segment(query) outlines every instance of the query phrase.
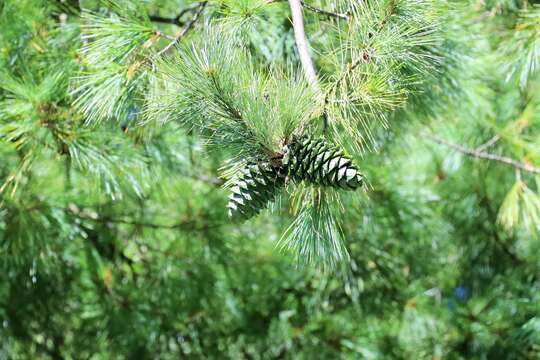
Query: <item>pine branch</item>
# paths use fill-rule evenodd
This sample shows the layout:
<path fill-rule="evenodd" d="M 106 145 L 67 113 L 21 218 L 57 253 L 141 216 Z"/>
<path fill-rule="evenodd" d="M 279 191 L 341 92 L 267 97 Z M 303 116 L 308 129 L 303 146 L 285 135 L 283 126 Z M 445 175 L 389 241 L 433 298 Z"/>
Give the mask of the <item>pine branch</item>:
<path fill-rule="evenodd" d="M 182 21 L 182 17 L 188 13 L 196 10 L 201 6 L 201 2 L 197 2 L 190 5 L 180 11 L 176 17 L 172 18 L 164 17 L 157 15 L 153 15 L 149 16 L 149 19 L 153 22 L 176 25 L 179 26 L 183 26 L 186 22 Z"/>
<path fill-rule="evenodd" d="M 344 20 L 349 20 L 349 15 L 346 13 L 341 13 L 330 11 L 323 9 L 315 7 L 306 3 L 305 1 L 301 0 L 300 3 L 305 9 L 320 15 L 329 17 L 333 17 Z M 268 0 L 267 3 L 269 4 L 274 2 L 278 2 L 281 0 Z"/>
<path fill-rule="evenodd" d="M 78 0 L 55 0 L 56 5 L 60 11 L 71 15 L 77 15 L 81 12 L 81 8 L 80 1 Z"/>
<path fill-rule="evenodd" d="M 325 108 L 328 103 L 329 97 L 330 95 L 347 76 L 363 61 L 365 57 L 364 52 L 362 55 L 356 58 L 348 64 L 345 70 L 339 77 L 331 86 L 329 90 L 325 93 L 324 98 L 324 100 Z"/>
<path fill-rule="evenodd" d="M 429 139 L 435 142 L 446 146 L 457 151 L 472 157 L 480 158 L 488 160 L 500 162 L 508 166 L 514 167 L 514 168 L 529 172 L 531 173 L 540 174 L 540 168 L 526 163 L 519 162 L 513 159 L 506 157 L 480 151 L 476 149 L 467 148 L 458 144 L 451 143 L 443 139 L 427 134 L 426 135 Z"/>
<path fill-rule="evenodd" d="M 310 55 L 308 43 L 305 32 L 302 11 L 301 0 L 288 0 L 291 9 L 293 26 L 297 48 L 304 73 L 310 85 L 313 89 L 316 95 L 319 96 L 322 94 L 318 81 L 317 75 Z"/>
<path fill-rule="evenodd" d="M 162 17 L 158 15 L 150 15 L 149 18 L 152 22 L 154 22 L 166 24 L 170 24 L 180 26 L 184 25 L 183 24 L 180 19 L 179 16 L 172 18 Z"/>
<path fill-rule="evenodd" d="M 383 88 L 392 83 L 391 77 L 395 76 L 396 70 L 392 65 L 375 65 L 379 70 L 368 74 L 362 72 L 355 74 L 355 70 L 361 65 L 370 62 L 371 56 L 369 46 L 364 43 L 359 49 L 361 53 L 355 53 L 354 48 L 350 48 L 349 42 L 344 42 L 346 51 L 338 61 L 349 60 L 343 64 L 338 76 L 325 90 L 322 103 L 322 117 L 325 132 L 329 126 L 328 118 L 332 116 L 330 112 L 338 110 L 340 119 L 339 123 L 347 128 L 346 132 L 351 134 L 357 133 L 355 142 L 359 149 L 363 148 L 365 143 L 374 142 L 364 111 L 384 124 L 386 123 L 386 113 L 400 105 L 403 98 L 401 91 L 388 88 Z M 376 35 L 381 33 L 394 13 L 393 2 L 389 1 L 385 6 L 383 18 L 372 26 L 366 25 L 377 20 L 368 18 L 358 21 L 363 12 L 353 10 L 350 21 L 347 37 L 358 31 L 362 32 L 364 25 L 374 29 L 367 33 L 369 39 Z M 359 92 L 348 81 L 366 86 L 366 96 L 362 95 L 358 96 Z M 405 27 L 396 32 L 394 42 L 398 36 L 409 37 L 410 35 Z M 365 132 L 366 138 L 355 131 L 359 124 Z M 347 104 L 331 110 L 331 102 Z M 342 89 L 339 99 L 335 99 L 338 89 Z M 332 127 L 335 132 L 337 128 L 332 123 Z M 374 86 L 366 85 L 371 81 Z"/>
<path fill-rule="evenodd" d="M 479 146 L 475 149 L 476 151 L 481 152 L 495 144 L 500 138 L 500 136 L 501 135 L 497 134 L 494 136 L 489 140 L 483 144 Z"/>
<path fill-rule="evenodd" d="M 362 55 L 355 59 L 347 65 L 346 69 L 335 82 L 331 84 L 330 88 L 324 94 L 322 98 L 323 108 L 322 114 L 323 116 L 323 120 L 324 130 L 326 131 L 328 127 L 328 107 L 329 99 L 330 95 L 334 92 L 341 82 L 364 60 L 364 53 Z"/>
<path fill-rule="evenodd" d="M 158 31 L 157 30 L 156 35 L 172 41 L 175 39 L 174 36 L 172 36 Z"/>
<path fill-rule="evenodd" d="M 182 37 L 186 35 L 188 31 L 192 28 L 202 13 L 207 4 L 207 1 L 202 1 L 204 2 L 197 3 L 197 9 L 190 21 L 187 22 L 185 26 L 181 29 L 169 44 L 159 51 L 156 55 L 156 57 L 160 57 L 162 55 L 175 45 Z"/>
<path fill-rule="evenodd" d="M 369 56 L 366 52 L 362 52 L 362 54 L 351 61 L 347 66 L 345 70 L 339 77 L 331 86 L 329 90 L 325 93 L 324 98 L 324 102 L 325 110 L 326 112 L 326 107 L 328 103 L 329 96 L 350 73 L 364 61 L 369 60 Z M 388 7 L 385 16 L 380 23 L 377 29 L 377 33 L 381 31 L 387 23 L 393 13 L 393 7 Z"/>
<path fill-rule="evenodd" d="M 225 223 L 217 222 L 213 224 L 200 227 L 195 226 L 199 222 L 195 221 L 182 221 L 171 224 L 164 224 L 132 220 L 128 220 L 129 216 L 122 218 L 114 218 L 106 216 L 104 217 L 96 217 L 82 213 L 82 212 L 68 208 L 61 209 L 65 212 L 81 220 L 86 220 L 104 224 L 118 224 L 155 229 L 167 229 L 172 230 L 176 229 L 186 231 L 203 231 L 212 228 L 217 228 L 225 225 Z"/>
<path fill-rule="evenodd" d="M 326 16 L 331 17 L 340 18 L 338 19 L 348 20 L 349 16 L 345 13 L 340 13 L 328 11 L 323 9 L 317 8 L 308 4 L 304 1 L 300 1 L 301 5 L 306 9 L 315 13 Z"/>

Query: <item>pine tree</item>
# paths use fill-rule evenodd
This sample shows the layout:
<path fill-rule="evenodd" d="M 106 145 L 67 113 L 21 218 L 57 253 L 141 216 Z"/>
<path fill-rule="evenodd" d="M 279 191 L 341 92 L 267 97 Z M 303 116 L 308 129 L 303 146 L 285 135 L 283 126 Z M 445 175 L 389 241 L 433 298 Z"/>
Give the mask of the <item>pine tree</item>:
<path fill-rule="evenodd" d="M 416 358 L 537 358 L 540 350 L 539 285 L 540 175 L 539 79 L 540 9 L 534 2 L 501 0 L 474 2 L 436 0 L 312 1 L 227 0 L 191 2 L 177 0 L 0 0 L 0 358 L 255 358 Z"/>

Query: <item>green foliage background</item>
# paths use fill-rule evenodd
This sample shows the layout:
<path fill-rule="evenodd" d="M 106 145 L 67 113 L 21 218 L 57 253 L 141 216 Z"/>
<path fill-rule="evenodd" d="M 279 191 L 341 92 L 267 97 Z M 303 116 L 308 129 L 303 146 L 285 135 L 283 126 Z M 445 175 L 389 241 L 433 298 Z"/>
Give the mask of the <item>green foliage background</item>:
<path fill-rule="evenodd" d="M 323 108 L 302 78 L 287 1 L 213 0 L 205 4 L 200 16 L 175 47 L 161 52 L 202 5 L 183 1 L 0 0 L 0 359 L 232 358 L 237 359 L 539 359 L 540 355 L 540 176 L 496 161 L 471 157 L 444 144 L 449 143 L 505 157 L 530 166 L 540 165 L 540 82 L 536 71 L 540 63 L 540 8 L 528 1 L 430 1 L 424 0 L 310 1 L 306 4 L 350 17 L 346 20 L 304 9 L 306 29 L 328 105 Z M 227 219 L 224 180 L 254 154 L 275 151 L 299 126 L 341 145 L 353 156 L 367 183 L 364 191 L 341 193 L 298 184 L 289 185 L 270 211 L 239 225 Z M 240 126 L 222 109 L 232 103 L 250 116 L 248 125 Z M 312 208 L 314 194 L 325 195 L 324 213 Z M 217 92 L 213 78 L 223 85 Z"/>

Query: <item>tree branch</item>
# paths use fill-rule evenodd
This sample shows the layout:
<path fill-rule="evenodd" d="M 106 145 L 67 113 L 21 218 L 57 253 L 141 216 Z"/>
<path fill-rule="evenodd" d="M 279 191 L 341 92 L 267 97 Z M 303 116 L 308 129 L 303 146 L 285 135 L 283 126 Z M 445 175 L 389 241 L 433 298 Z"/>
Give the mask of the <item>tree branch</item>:
<path fill-rule="evenodd" d="M 158 15 L 150 15 L 149 18 L 152 22 L 154 22 L 166 24 L 170 24 L 180 26 L 182 25 L 182 22 L 179 16 L 172 18 L 162 17 Z"/>
<path fill-rule="evenodd" d="M 172 18 L 162 17 L 158 15 L 150 15 L 149 18 L 152 22 L 156 22 L 160 23 L 171 24 L 179 26 L 185 25 L 184 24 L 183 20 L 182 22 L 182 17 L 189 12 L 191 12 L 197 9 L 201 6 L 201 3 L 197 2 L 190 5 L 180 11 L 176 17 Z"/>
<path fill-rule="evenodd" d="M 225 223 L 218 222 L 201 226 L 195 226 L 200 223 L 196 220 L 188 221 L 189 220 L 182 221 L 172 224 L 164 224 L 140 221 L 133 220 L 129 220 L 125 218 L 114 218 L 106 216 L 102 217 L 96 217 L 84 214 L 79 211 L 67 208 L 61 210 L 81 220 L 86 220 L 103 224 L 118 224 L 155 229 L 165 229 L 174 230 L 174 229 L 186 231 L 204 231 L 213 228 L 217 228 L 226 225 Z"/>
<path fill-rule="evenodd" d="M 340 19 L 347 20 L 349 19 L 349 16 L 345 13 L 340 13 L 332 12 L 322 9 L 314 7 L 308 4 L 304 1 L 300 1 L 301 5 L 308 10 L 318 14 L 330 17 L 335 17 Z"/>
<path fill-rule="evenodd" d="M 322 110 L 324 125 L 325 132 L 328 126 L 328 105 L 331 94 L 336 90 L 339 85 L 363 60 L 367 62 L 365 52 L 361 55 L 348 64 L 345 70 L 335 82 L 333 82 L 329 89 L 322 95 L 323 110 Z"/>
<path fill-rule="evenodd" d="M 426 135 L 429 139 L 439 144 L 441 144 L 462 153 L 473 157 L 495 161 L 499 162 L 512 167 L 531 173 L 540 174 L 540 168 L 526 163 L 519 162 L 513 159 L 506 157 L 484 152 L 477 149 L 472 149 L 456 144 L 451 143 L 443 139 L 427 134 Z"/>
<path fill-rule="evenodd" d="M 156 54 L 156 59 L 162 55 L 175 45 L 179 40 L 181 38 L 186 35 L 189 30 L 191 29 L 202 13 L 207 4 L 207 1 L 202 1 L 204 2 L 197 3 L 197 9 L 192 17 L 180 31 L 176 34 L 171 42 L 157 53 Z"/>
<path fill-rule="evenodd" d="M 363 52 L 361 56 L 359 56 L 349 63 L 348 63 L 346 68 L 341 74 L 337 80 L 333 83 L 332 84 L 329 90 L 325 93 L 324 98 L 324 102 L 325 108 L 328 103 L 329 99 L 329 98 L 332 92 L 335 91 L 338 86 L 362 61 L 365 61 L 366 56 Z"/>
<path fill-rule="evenodd" d="M 497 134 L 494 136 L 489 140 L 483 144 L 477 147 L 476 150 L 480 152 L 483 151 L 489 147 L 493 145 L 500 139 L 500 135 L 498 134 Z"/>
<path fill-rule="evenodd" d="M 323 113 L 326 114 L 329 98 L 332 92 L 336 90 L 340 83 L 354 70 L 363 62 L 367 62 L 370 58 L 370 55 L 365 49 L 361 54 L 348 63 L 344 71 L 340 75 L 338 79 L 332 84 L 330 88 L 324 95 L 324 106 Z M 380 32 L 385 26 L 388 22 L 393 13 L 393 9 L 390 4 L 387 9 L 384 17 L 378 26 L 377 32 Z"/>
<path fill-rule="evenodd" d="M 318 81 L 314 66 L 309 51 L 308 41 L 305 34 L 301 1 L 299 0 L 288 0 L 290 6 L 292 17 L 292 21 L 295 37 L 296 44 L 303 70 L 308 82 L 318 97 L 320 97 L 322 93 Z"/>

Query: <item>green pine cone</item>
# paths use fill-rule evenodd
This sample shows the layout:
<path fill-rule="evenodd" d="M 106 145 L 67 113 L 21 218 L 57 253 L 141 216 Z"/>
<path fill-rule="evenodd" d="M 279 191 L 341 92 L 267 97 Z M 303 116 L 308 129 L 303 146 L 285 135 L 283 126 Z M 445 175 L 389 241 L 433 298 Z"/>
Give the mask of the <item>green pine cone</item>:
<path fill-rule="evenodd" d="M 302 136 L 294 140 L 289 146 L 288 174 L 293 179 L 297 181 L 305 181 L 320 185 L 335 187 L 348 190 L 354 190 L 362 185 L 363 178 L 356 167 L 353 164 L 351 159 L 344 155 L 343 151 L 322 139 L 312 139 L 306 136 Z"/>
<path fill-rule="evenodd" d="M 246 220 L 250 218 L 266 207 L 269 201 L 273 200 L 279 190 L 284 184 L 284 179 L 269 163 L 249 163 L 242 171 L 241 175 L 232 187 L 228 203 L 229 215 L 232 220 Z"/>

